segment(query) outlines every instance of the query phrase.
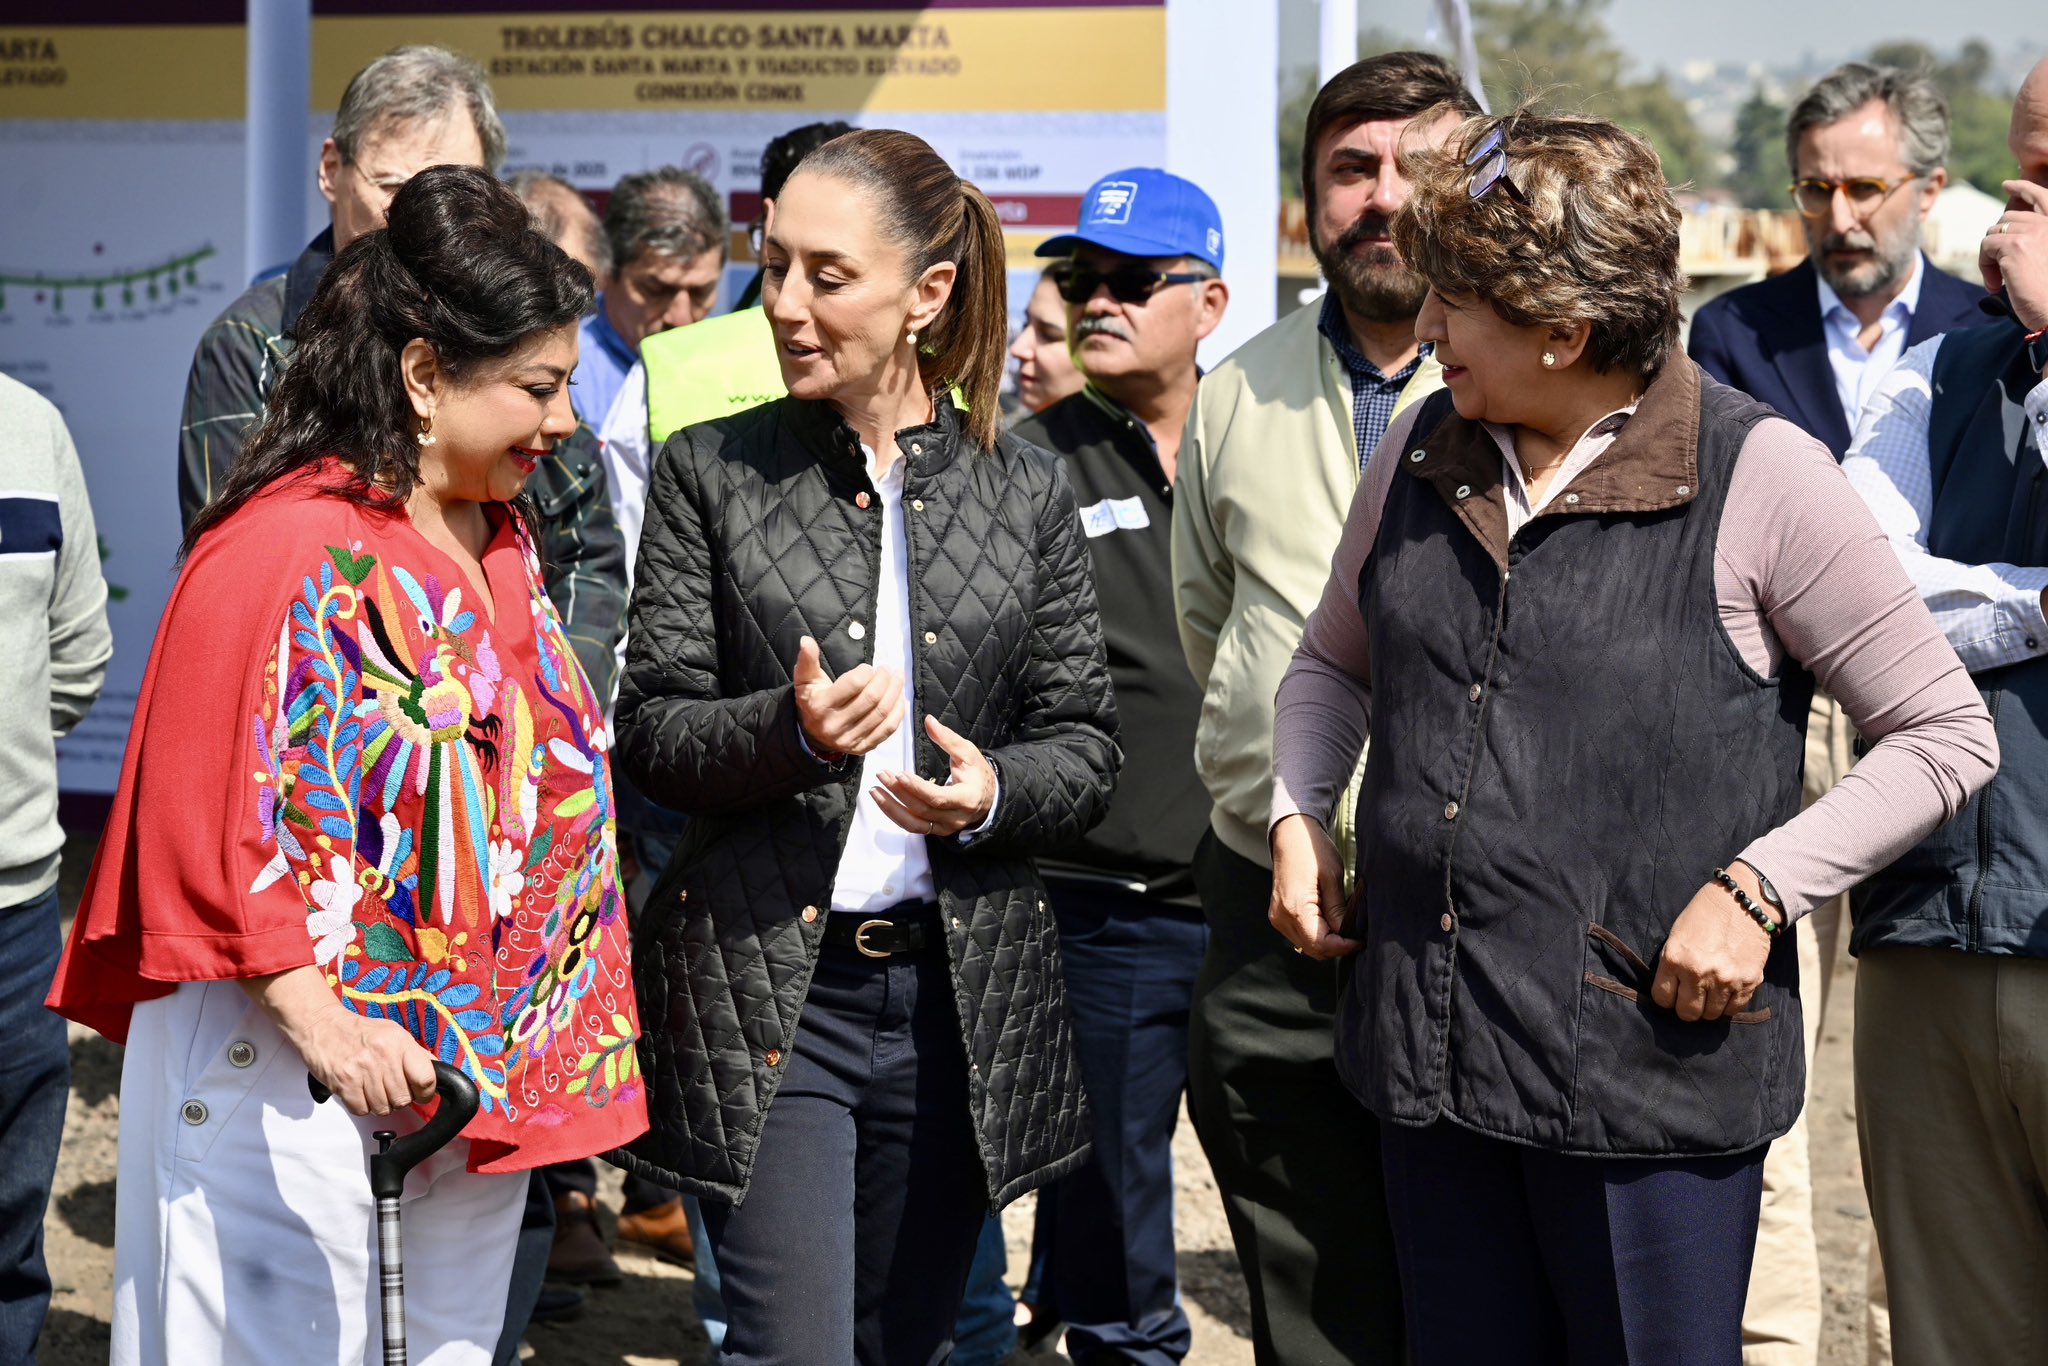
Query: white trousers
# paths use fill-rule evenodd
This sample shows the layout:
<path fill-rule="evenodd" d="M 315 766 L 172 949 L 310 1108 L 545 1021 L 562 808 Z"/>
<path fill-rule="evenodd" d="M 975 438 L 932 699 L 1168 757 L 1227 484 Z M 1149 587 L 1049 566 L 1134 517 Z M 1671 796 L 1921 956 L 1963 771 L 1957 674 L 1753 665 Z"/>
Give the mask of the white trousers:
<path fill-rule="evenodd" d="M 278 1362 L 378 1366 L 382 1359 L 374 1206 L 366 1171 L 375 1129 L 417 1129 L 414 1113 L 357 1119 L 336 1100 L 314 1106 L 302 1058 L 240 986 L 224 982 L 184 984 L 171 996 L 137 1006 L 123 1066 L 117 1198 L 112 1366 L 227 1366 Z M 528 1177 L 467 1173 L 467 1141 L 459 1138 L 410 1173 L 401 1205 L 410 1361 L 433 1366 L 488 1366 L 500 1331 Z"/>

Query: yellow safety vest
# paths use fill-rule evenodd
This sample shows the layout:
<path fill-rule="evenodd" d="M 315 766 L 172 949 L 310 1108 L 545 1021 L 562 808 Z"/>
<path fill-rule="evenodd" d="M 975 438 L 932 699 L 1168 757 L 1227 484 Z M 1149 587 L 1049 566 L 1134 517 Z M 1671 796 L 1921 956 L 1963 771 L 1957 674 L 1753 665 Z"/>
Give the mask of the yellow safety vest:
<path fill-rule="evenodd" d="M 756 307 L 650 335 L 641 345 L 641 358 L 645 365 L 651 448 L 658 449 L 674 431 L 783 397 L 786 391 L 770 327 L 762 308 Z"/>

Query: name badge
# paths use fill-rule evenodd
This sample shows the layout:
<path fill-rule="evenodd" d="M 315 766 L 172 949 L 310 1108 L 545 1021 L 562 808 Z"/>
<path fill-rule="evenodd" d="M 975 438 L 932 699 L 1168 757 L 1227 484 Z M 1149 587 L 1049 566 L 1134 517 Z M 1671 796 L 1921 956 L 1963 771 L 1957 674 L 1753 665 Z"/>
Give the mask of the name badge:
<path fill-rule="evenodd" d="M 1080 514 L 1086 535 L 1090 538 L 1102 536 L 1120 529 L 1133 530 L 1145 528 L 1151 525 L 1148 513 L 1141 499 L 1133 497 L 1124 499 L 1108 499 L 1080 508 Z"/>

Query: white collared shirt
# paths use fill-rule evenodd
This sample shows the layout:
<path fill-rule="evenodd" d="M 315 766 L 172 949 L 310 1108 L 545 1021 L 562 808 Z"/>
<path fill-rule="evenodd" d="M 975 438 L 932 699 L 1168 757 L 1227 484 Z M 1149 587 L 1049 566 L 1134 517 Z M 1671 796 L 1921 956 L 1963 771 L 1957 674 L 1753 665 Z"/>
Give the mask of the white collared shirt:
<path fill-rule="evenodd" d="M 915 744 L 919 722 L 914 693 L 916 665 L 912 650 L 904 495 L 908 459 L 899 453 L 885 474 L 877 475 L 875 452 L 863 443 L 862 452 L 882 513 L 880 561 L 872 623 L 850 623 L 847 629 L 872 630 L 872 663 L 900 671 L 906 706 L 902 724 L 876 748 L 863 755 L 855 805 L 829 902 L 832 912 L 878 913 L 904 901 L 936 900 L 936 888 L 925 837 L 905 830 L 882 811 L 872 796 L 879 772 L 917 772 Z"/>
<path fill-rule="evenodd" d="M 2048 567 L 2000 563 L 1968 564 L 1929 553 L 1929 528 L 1935 501 L 1929 435 L 1934 400 L 1933 374 L 1944 338 L 1938 335 L 1912 348 L 1875 388 L 1843 462 L 1843 471 L 1874 515 L 1939 626 L 1965 666 L 1974 673 L 2048 656 L 2048 614 L 2044 614 L 2042 594 L 2048 587 Z M 2016 462 L 2036 458 L 2048 464 L 2048 380 L 2041 380 L 2016 404 L 2002 391 L 1999 396 L 2007 451 Z"/>
<path fill-rule="evenodd" d="M 1546 507 L 1608 448 L 1637 410 L 1635 404 L 1608 414 L 1590 426 L 1568 454 L 1547 487 L 1542 498 L 1533 500 L 1515 451 L 1515 428 L 1489 422 L 1483 424 L 1502 454 L 1504 502 L 1507 531 L 1511 537 Z"/>
<path fill-rule="evenodd" d="M 1855 432 L 1863 409 L 1880 382 L 1901 357 L 1926 274 L 1922 254 L 1915 252 L 1908 282 L 1879 318 L 1880 337 L 1871 350 L 1865 351 L 1858 338 L 1863 325 L 1845 305 L 1836 291 L 1816 273 L 1817 293 L 1830 364 L 1848 430 Z"/>

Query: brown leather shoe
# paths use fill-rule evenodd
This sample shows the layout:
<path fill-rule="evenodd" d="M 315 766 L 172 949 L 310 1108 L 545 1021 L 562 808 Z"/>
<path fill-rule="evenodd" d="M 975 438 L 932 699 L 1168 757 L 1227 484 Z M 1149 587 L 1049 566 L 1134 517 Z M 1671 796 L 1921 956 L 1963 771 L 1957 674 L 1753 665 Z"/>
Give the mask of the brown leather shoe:
<path fill-rule="evenodd" d="M 546 1273 L 549 1279 L 590 1285 L 614 1285 L 622 1281 L 622 1274 L 603 1238 L 597 1219 L 596 1203 L 588 1196 L 572 1190 L 561 1195 L 555 1201 L 557 1224 Z"/>
<path fill-rule="evenodd" d="M 662 1259 L 683 1265 L 694 1266 L 694 1246 L 682 1199 L 677 1197 L 645 1210 L 621 1215 L 618 1222 L 618 1236 L 621 1241 L 641 1245 Z"/>

